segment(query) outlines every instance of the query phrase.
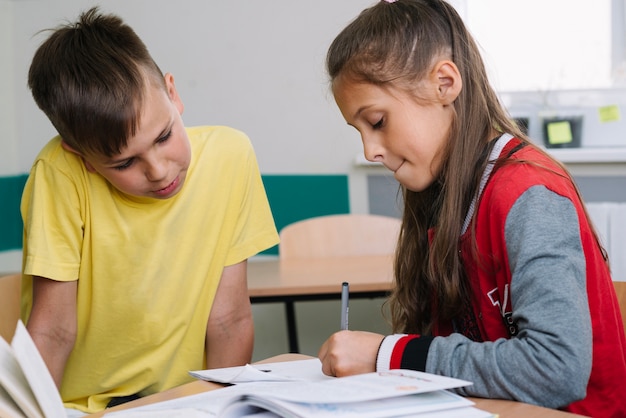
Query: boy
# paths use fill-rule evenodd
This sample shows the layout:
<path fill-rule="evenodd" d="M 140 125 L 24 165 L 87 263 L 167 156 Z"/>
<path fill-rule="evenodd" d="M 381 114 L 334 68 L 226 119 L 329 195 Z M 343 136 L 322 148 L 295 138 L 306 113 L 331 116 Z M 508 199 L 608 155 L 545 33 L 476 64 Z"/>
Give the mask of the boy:
<path fill-rule="evenodd" d="M 27 79 L 35 100 L 59 132 L 38 155 L 24 190 L 21 209 L 25 227 L 23 271 L 24 277 L 22 316 L 61 393 L 65 406 L 91 413 L 132 398 L 158 392 L 190 380 L 188 370 L 241 365 L 252 360 L 253 324 L 247 289 L 246 259 L 279 242 L 251 143 L 244 134 L 226 127 L 185 128 L 181 118 L 183 106 L 170 73 L 163 75 L 137 34 L 117 16 L 101 14 L 96 7 L 82 14 L 76 24 L 58 27 L 35 53 Z"/>

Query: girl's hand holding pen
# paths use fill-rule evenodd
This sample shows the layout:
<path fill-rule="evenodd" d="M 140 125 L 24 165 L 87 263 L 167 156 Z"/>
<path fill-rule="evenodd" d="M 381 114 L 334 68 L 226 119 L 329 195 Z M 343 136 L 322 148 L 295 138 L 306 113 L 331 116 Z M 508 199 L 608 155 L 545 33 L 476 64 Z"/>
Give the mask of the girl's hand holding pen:
<path fill-rule="evenodd" d="M 379 347 L 384 337 L 383 335 L 362 331 L 351 331 L 343 330 L 333 334 L 324 343 L 318 352 L 318 356 L 322 363 L 322 370 L 324 374 L 338 377 L 372 372 L 376 371 L 376 361 Z"/>

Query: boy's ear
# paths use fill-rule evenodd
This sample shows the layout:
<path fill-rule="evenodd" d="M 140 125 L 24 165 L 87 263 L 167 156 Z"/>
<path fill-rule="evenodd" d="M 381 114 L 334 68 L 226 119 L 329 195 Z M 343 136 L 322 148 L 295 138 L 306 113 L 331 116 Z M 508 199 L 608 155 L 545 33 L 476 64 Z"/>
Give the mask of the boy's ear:
<path fill-rule="evenodd" d="M 184 110 L 184 105 L 179 95 L 175 86 L 174 79 L 173 75 L 170 73 L 166 73 L 164 77 L 167 91 L 169 97 L 176 107 L 181 116 Z"/>
<path fill-rule="evenodd" d="M 451 60 L 443 60 L 436 63 L 432 73 L 437 89 L 438 98 L 443 105 L 450 105 L 456 100 L 462 89 L 462 78 L 457 66 Z"/>
<path fill-rule="evenodd" d="M 83 154 L 75 149 L 62 139 L 61 144 L 63 149 L 67 151 L 75 154 L 79 156 L 82 160 L 86 168 L 89 172 L 95 173 L 96 171 L 92 164 L 85 158 Z"/>

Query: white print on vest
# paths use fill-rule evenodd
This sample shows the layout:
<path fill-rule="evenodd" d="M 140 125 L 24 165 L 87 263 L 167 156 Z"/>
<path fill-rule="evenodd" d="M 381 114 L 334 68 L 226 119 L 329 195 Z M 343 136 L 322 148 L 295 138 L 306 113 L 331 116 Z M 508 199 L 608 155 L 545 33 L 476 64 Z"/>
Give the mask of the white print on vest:
<path fill-rule="evenodd" d="M 497 291 L 499 291 L 497 287 L 488 292 L 487 295 L 490 300 L 492 305 L 498 307 L 499 310 L 504 323 L 510 336 L 514 336 L 518 334 L 518 329 L 517 324 L 513 321 L 512 316 L 512 310 L 507 310 L 509 307 L 509 298 L 510 300 L 509 286 L 510 285 L 506 284 L 504 290 L 504 300 L 501 305 L 500 300 L 496 299 L 498 295 Z"/>

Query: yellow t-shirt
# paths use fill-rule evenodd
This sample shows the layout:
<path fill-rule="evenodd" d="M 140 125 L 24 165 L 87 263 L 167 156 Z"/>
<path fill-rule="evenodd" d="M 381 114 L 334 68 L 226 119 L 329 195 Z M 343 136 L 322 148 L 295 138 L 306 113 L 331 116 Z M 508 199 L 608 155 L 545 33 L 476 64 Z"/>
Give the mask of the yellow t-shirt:
<path fill-rule="evenodd" d="M 155 393 L 191 380 L 187 372 L 205 367 L 205 340 L 207 320 L 224 266 L 236 264 L 277 243 L 278 237 L 250 141 L 243 133 L 226 127 L 196 127 L 187 129 L 192 151 L 192 157 L 186 181 L 181 191 L 168 200 L 132 197 L 121 193 L 100 176 L 86 170 L 80 158 L 62 149 L 59 137 L 52 139 L 36 158 L 24 191 L 21 208 L 25 226 L 22 316 L 26 321 L 32 304 L 32 274 L 62 281 L 78 280 L 77 308 L 78 333 L 75 345 L 67 363 L 60 393 L 66 406 L 90 412 L 102 410 L 112 397 Z"/>

